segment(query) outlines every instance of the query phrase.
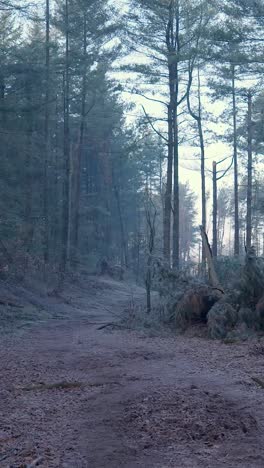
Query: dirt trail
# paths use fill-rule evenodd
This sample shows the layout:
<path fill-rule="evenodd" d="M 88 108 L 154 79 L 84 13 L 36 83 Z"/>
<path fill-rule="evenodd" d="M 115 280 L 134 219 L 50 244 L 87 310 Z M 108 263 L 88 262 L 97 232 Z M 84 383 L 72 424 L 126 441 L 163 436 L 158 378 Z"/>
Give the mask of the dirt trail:
<path fill-rule="evenodd" d="M 41 456 L 39 466 L 48 468 L 155 467 L 191 468 L 202 467 L 255 468 L 264 466 L 264 390 L 260 385 L 264 375 L 264 352 L 255 352 L 252 344 L 228 345 L 196 338 L 147 338 L 143 334 L 118 330 L 98 330 L 99 323 L 111 322 L 131 300 L 142 300 L 144 291 L 106 280 L 98 289 L 72 287 L 67 291 L 68 297 L 78 307 L 68 320 L 51 320 L 46 324 L 29 329 L 21 335 L 13 334 L 1 338 L 0 351 L 0 467 L 23 467 Z"/>

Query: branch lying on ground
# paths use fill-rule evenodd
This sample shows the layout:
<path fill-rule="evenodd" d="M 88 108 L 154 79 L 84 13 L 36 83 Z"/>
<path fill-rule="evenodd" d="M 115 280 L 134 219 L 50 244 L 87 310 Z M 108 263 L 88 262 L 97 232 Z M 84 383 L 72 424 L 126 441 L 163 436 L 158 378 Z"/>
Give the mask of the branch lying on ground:
<path fill-rule="evenodd" d="M 23 305 L 15 303 L 11 300 L 7 299 L 1 299 L 0 297 L 0 304 L 3 305 L 12 307 L 19 308 L 23 309 L 24 307 Z"/>
<path fill-rule="evenodd" d="M 123 329 L 126 329 L 127 327 L 123 325 L 121 325 L 115 322 L 111 322 L 107 323 L 97 328 L 97 330 L 101 330 L 107 328 L 107 327 L 112 326 Z"/>

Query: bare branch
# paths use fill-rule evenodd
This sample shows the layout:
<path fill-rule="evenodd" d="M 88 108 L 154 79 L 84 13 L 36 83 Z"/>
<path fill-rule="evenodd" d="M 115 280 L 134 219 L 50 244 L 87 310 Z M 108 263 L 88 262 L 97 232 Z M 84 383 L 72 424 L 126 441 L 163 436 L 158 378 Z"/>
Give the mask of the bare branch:
<path fill-rule="evenodd" d="M 142 104 L 142 108 L 146 117 L 148 120 L 148 121 L 152 128 L 158 135 L 159 136 L 165 141 L 167 142 L 165 143 L 168 143 L 168 139 L 163 136 L 161 132 L 160 132 L 156 129 L 151 121 L 151 120 L 145 109 L 143 105 Z"/>

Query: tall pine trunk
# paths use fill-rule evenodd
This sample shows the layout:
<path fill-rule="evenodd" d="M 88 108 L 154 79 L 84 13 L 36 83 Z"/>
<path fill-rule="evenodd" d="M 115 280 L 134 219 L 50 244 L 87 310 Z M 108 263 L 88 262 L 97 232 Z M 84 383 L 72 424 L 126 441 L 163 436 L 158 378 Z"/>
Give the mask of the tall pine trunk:
<path fill-rule="evenodd" d="M 123 218 L 122 210 L 121 206 L 120 193 L 118 186 L 114 182 L 114 192 L 116 200 L 118 213 L 121 241 L 122 249 L 121 264 L 128 268 L 128 253 L 126 236 L 125 232 L 125 228 Z"/>
<path fill-rule="evenodd" d="M 32 102 L 32 93 L 31 84 L 27 82 L 25 85 L 25 89 L 28 109 L 27 116 L 27 121 L 26 152 L 25 163 L 26 175 L 25 198 L 25 209 L 24 213 L 25 225 L 24 239 L 23 240 L 25 249 L 28 253 L 31 251 L 33 239 L 34 231 L 34 226 L 32 217 L 33 209 L 33 177 L 32 179 L 33 163 L 32 159 L 33 153 L 32 143 L 33 127 Z"/>
<path fill-rule="evenodd" d="M 45 43 L 46 51 L 45 76 L 45 126 L 44 130 L 45 146 L 44 174 L 43 195 L 43 206 L 44 228 L 44 262 L 46 265 L 49 261 L 49 211 L 48 188 L 48 176 L 49 154 L 49 111 L 50 89 L 50 1 L 46 0 L 46 39 Z"/>
<path fill-rule="evenodd" d="M 87 14 L 85 10 L 83 21 L 83 65 L 82 86 L 81 109 L 80 120 L 79 137 L 77 153 L 77 159 L 75 167 L 75 191 L 74 195 L 73 216 L 72 239 L 72 245 L 74 249 L 74 256 L 78 248 L 79 238 L 80 207 L 80 197 L 81 169 L 81 165 L 83 150 L 84 134 L 85 126 L 86 110 L 87 88 Z"/>
<path fill-rule="evenodd" d="M 198 118 L 197 122 L 199 135 L 200 150 L 201 164 L 201 183 L 202 205 L 202 225 L 206 231 L 207 218 L 206 207 L 206 187 L 205 164 L 205 151 L 204 138 L 202 120 L 202 112 L 201 95 L 201 91 L 200 70 L 198 66 Z M 203 245 L 202 252 L 202 267 L 204 270 L 206 262 L 206 256 L 204 247 Z"/>
<path fill-rule="evenodd" d="M 216 163 L 214 160 L 213 165 L 213 237 L 212 254 L 214 258 L 216 258 L 218 253 L 217 245 L 218 235 L 217 237 L 218 232 L 217 227 L 217 211 L 218 213 L 217 204 L 217 174 Z"/>
<path fill-rule="evenodd" d="M 206 187 L 205 164 L 205 153 L 204 136 L 202 118 L 201 88 L 200 74 L 199 65 L 198 68 L 198 111 L 194 113 L 190 100 L 190 94 L 192 85 L 193 77 L 193 68 L 189 61 L 189 80 L 187 92 L 187 102 L 188 110 L 192 118 L 196 121 L 198 130 L 200 151 L 201 171 L 201 186 L 202 204 L 201 208 L 202 212 L 202 227 L 206 233 L 207 216 L 206 203 Z M 205 273 L 206 259 L 205 246 L 202 243 L 202 273 Z"/>
<path fill-rule="evenodd" d="M 174 201 L 173 205 L 174 209 L 173 214 L 173 268 L 179 268 L 180 264 L 180 241 L 179 198 L 179 137 L 178 114 L 178 110 L 179 102 L 178 104 L 179 86 L 179 71 L 178 67 L 180 48 L 180 19 L 179 2 L 180 1 L 176 0 L 175 7 L 175 37 L 174 42 L 175 46 L 175 55 L 173 68 L 174 76 L 174 110 L 173 114 L 174 118 Z"/>
<path fill-rule="evenodd" d="M 233 65 L 231 66 L 232 80 L 232 101 L 233 109 L 232 107 L 233 119 L 233 147 L 234 169 L 234 255 L 238 257 L 240 249 L 239 232 L 239 212 L 238 189 L 238 163 L 237 140 L 237 115 L 236 100 L 235 77 L 235 66 Z"/>
<path fill-rule="evenodd" d="M 170 266 L 171 246 L 171 215 L 172 193 L 172 180 L 173 158 L 173 126 L 172 107 L 170 103 L 168 110 L 168 145 L 167 168 L 167 175 L 165 196 L 164 217 L 164 230 L 163 237 L 164 247 L 163 245 L 164 257 Z"/>
<path fill-rule="evenodd" d="M 69 117 L 69 5 L 68 0 L 65 0 L 65 60 L 64 83 L 64 152 L 63 150 L 65 168 L 63 186 L 63 209 L 62 232 L 62 247 L 61 266 L 62 272 L 65 272 L 69 258 L 70 224 L 70 140 Z"/>
<path fill-rule="evenodd" d="M 249 250 L 251 246 L 252 236 L 252 95 L 250 91 L 248 94 L 248 113 L 247 117 L 248 123 L 248 151 L 247 174 L 247 201 L 246 232 L 246 246 Z"/>
<path fill-rule="evenodd" d="M 179 217 L 179 140 L 178 117 L 178 110 L 176 104 L 174 123 L 174 173 L 173 204 L 173 268 L 179 268 L 180 264 L 179 233 L 180 229 L 179 222 L 180 222 Z M 178 97 L 178 92 L 176 92 L 176 101 Z M 178 82 L 176 87 L 178 88 Z"/>
<path fill-rule="evenodd" d="M 53 165 L 54 171 L 54 175 L 52 185 L 52 201 L 53 199 L 51 214 L 52 214 L 51 219 L 51 232 L 50 232 L 52 251 L 52 258 L 58 261 L 60 257 L 60 234 L 61 224 L 57 221 L 61 219 L 61 211 L 60 198 L 61 196 L 60 191 L 61 187 L 59 183 L 60 175 L 59 161 L 60 161 L 59 155 L 60 149 L 59 132 L 60 134 L 59 115 L 59 97 L 56 93 L 55 110 L 55 137 L 54 160 Z"/>

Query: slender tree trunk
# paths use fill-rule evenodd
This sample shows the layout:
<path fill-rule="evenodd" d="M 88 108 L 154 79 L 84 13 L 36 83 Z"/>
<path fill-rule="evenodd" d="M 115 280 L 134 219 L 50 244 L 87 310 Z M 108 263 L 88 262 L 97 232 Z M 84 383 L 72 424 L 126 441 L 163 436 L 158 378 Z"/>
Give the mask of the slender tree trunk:
<path fill-rule="evenodd" d="M 171 248 L 171 217 L 172 195 L 172 179 L 173 157 L 173 129 L 172 108 L 170 104 L 168 111 L 168 147 L 167 170 L 167 175 L 165 196 L 164 217 L 164 232 L 163 237 L 164 247 L 163 245 L 164 257 L 170 266 Z"/>
<path fill-rule="evenodd" d="M 248 94 L 248 152 L 247 175 L 247 214 L 246 219 L 247 223 L 246 228 L 246 246 L 248 250 L 251 246 L 252 236 L 252 96 L 250 92 Z"/>
<path fill-rule="evenodd" d="M 190 100 L 190 93 L 192 84 L 193 76 L 193 68 L 189 61 L 189 81 L 187 93 L 187 104 L 189 112 L 191 116 L 197 123 L 199 139 L 200 149 L 201 173 L 201 178 L 202 210 L 202 225 L 206 233 L 207 216 L 206 205 L 206 188 L 205 165 L 205 150 L 203 129 L 202 120 L 202 110 L 201 95 L 201 91 L 200 70 L 198 65 L 198 112 L 196 113 L 193 111 Z M 206 262 L 206 257 L 205 246 L 202 242 L 202 257 L 201 270 L 203 274 L 205 274 Z"/>
<path fill-rule="evenodd" d="M 173 267 L 178 269 L 180 265 L 180 247 L 179 243 L 180 239 L 179 240 L 180 235 L 179 204 L 179 145 L 178 118 L 177 114 L 178 110 L 177 107 L 175 112 L 174 127 L 174 185 L 174 193 L 173 216 Z"/>
<path fill-rule="evenodd" d="M 202 224 L 206 230 L 207 219 L 206 212 L 206 188 L 205 167 L 205 152 L 204 141 L 202 124 L 202 120 L 199 118 L 198 122 L 199 138 L 200 142 L 201 162 L 201 182 L 202 202 Z M 204 258 L 205 260 L 205 255 Z"/>
<path fill-rule="evenodd" d="M 60 189 L 59 184 L 59 123 L 59 97 L 60 96 L 56 95 L 55 114 L 55 137 L 54 160 L 54 177 L 52 194 L 53 198 L 52 211 L 51 236 L 52 242 L 52 254 L 54 259 L 58 260 L 58 253 L 59 249 L 58 246 L 60 239 L 60 224 L 58 223 L 58 219 L 61 219 L 61 208 L 59 202 L 60 197 L 59 190 Z"/>
<path fill-rule="evenodd" d="M 28 110 L 27 115 L 27 127 L 26 150 L 25 166 L 26 172 L 26 179 L 25 202 L 25 213 L 24 211 L 25 223 L 24 244 L 27 252 L 30 252 L 32 245 L 33 238 L 34 232 L 34 226 L 32 217 L 33 209 L 33 185 L 32 170 L 33 172 L 32 155 L 33 151 L 32 146 L 33 122 L 32 109 L 32 91 L 29 83 L 26 83 L 26 94 Z"/>
<path fill-rule="evenodd" d="M 205 165 L 205 151 L 204 138 L 202 120 L 202 115 L 201 92 L 200 68 L 198 66 L 198 119 L 197 121 L 199 137 L 200 146 L 201 166 L 201 183 L 202 205 L 202 225 L 206 231 L 207 218 L 206 209 L 206 188 Z M 203 270 L 205 269 L 206 259 L 205 249 L 203 245 L 202 252 L 202 266 Z"/>
<path fill-rule="evenodd" d="M 164 214 L 164 232 L 163 236 L 164 246 L 164 257 L 171 267 L 171 225 L 172 203 L 172 188 L 174 145 L 174 133 L 175 131 L 174 126 L 175 104 L 175 52 L 174 29 L 175 1 L 171 0 L 169 7 L 169 17 L 166 30 L 166 41 L 168 56 L 169 89 L 170 96 L 170 100 L 168 108 L 168 150 L 167 173 Z"/>
<path fill-rule="evenodd" d="M 170 104 L 168 111 L 168 148 L 167 171 L 167 175 L 165 197 L 164 215 L 164 219 L 163 248 L 164 257 L 170 266 L 171 248 L 171 214 L 172 192 L 172 177 L 173 155 L 173 127 L 172 108 Z"/>
<path fill-rule="evenodd" d="M 148 250 L 147 255 L 147 260 L 145 280 L 146 291 L 147 301 L 147 313 L 151 313 L 151 298 L 152 278 L 153 256 L 154 249 L 155 245 L 156 223 L 156 217 L 157 213 L 155 208 L 147 192 L 148 199 L 147 197 L 146 210 L 145 208 L 147 231 L 147 246 Z"/>
<path fill-rule="evenodd" d="M 50 0 L 46 0 L 46 41 L 45 45 L 46 49 L 45 77 L 45 127 L 44 131 L 45 135 L 45 149 L 44 172 L 43 197 L 43 201 L 44 233 L 44 262 L 46 265 L 49 261 L 49 213 L 48 190 L 48 176 L 49 154 L 49 111 L 50 89 Z"/>
<path fill-rule="evenodd" d="M 217 178 L 216 163 L 214 160 L 213 165 L 213 237 L 212 254 L 215 259 L 217 256 L 217 229 L 217 182 Z"/>
<path fill-rule="evenodd" d="M 114 191 L 117 204 L 118 213 L 120 228 L 121 239 L 122 249 L 122 255 L 124 259 L 125 267 L 128 268 L 128 259 L 127 244 L 126 240 L 124 224 L 123 219 L 121 206 L 120 199 L 120 195 L 119 190 L 116 184 L 114 186 Z"/>
<path fill-rule="evenodd" d="M 180 231 L 179 208 L 179 137 L 178 114 L 179 78 L 179 71 L 178 66 L 180 47 L 180 21 L 179 2 L 176 0 L 175 7 L 175 55 L 173 63 L 173 84 L 174 92 L 173 99 L 174 107 L 173 111 L 174 147 L 174 201 L 173 205 L 174 209 L 173 214 L 173 267 L 178 269 L 180 265 Z"/>
<path fill-rule="evenodd" d="M 63 188 L 63 216 L 62 239 L 62 258 L 61 262 L 62 272 L 65 272 L 69 258 L 70 220 L 70 140 L 69 117 L 69 7 L 68 0 L 65 0 L 65 61 L 64 84 L 64 156 L 65 170 Z"/>
<path fill-rule="evenodd" d="M 237 115 L 236 100 L 235 77 L 235 66 L 233 65 L 231 66 L 232 76 L 232 92 L 233 114 L 233 146 L 234 168 L 234 255 L 237 256 L 239 255 L 240 246 L 239 237 L 239 212 L 238 189 L 238 165 L 237 142 Z"/>
<path fill-rule="evenodd" d="M 75 253 L 78 248 L 79 232 L 80 206 L 80 193 L 81 171 L 81 163 L 83 151 L 84 132 L 85 128 L 86 109 L 87 87 L 87 22 L 86 11 L 84 12 L 83 33 L 83 65 L 82 88 L 81 113 L 78 148 L 77 153 L 77 162 L 75 166 L 75 190 L 74 199 L 73 218 L 72 241 L 72 245 L 74 249 Z"/>

